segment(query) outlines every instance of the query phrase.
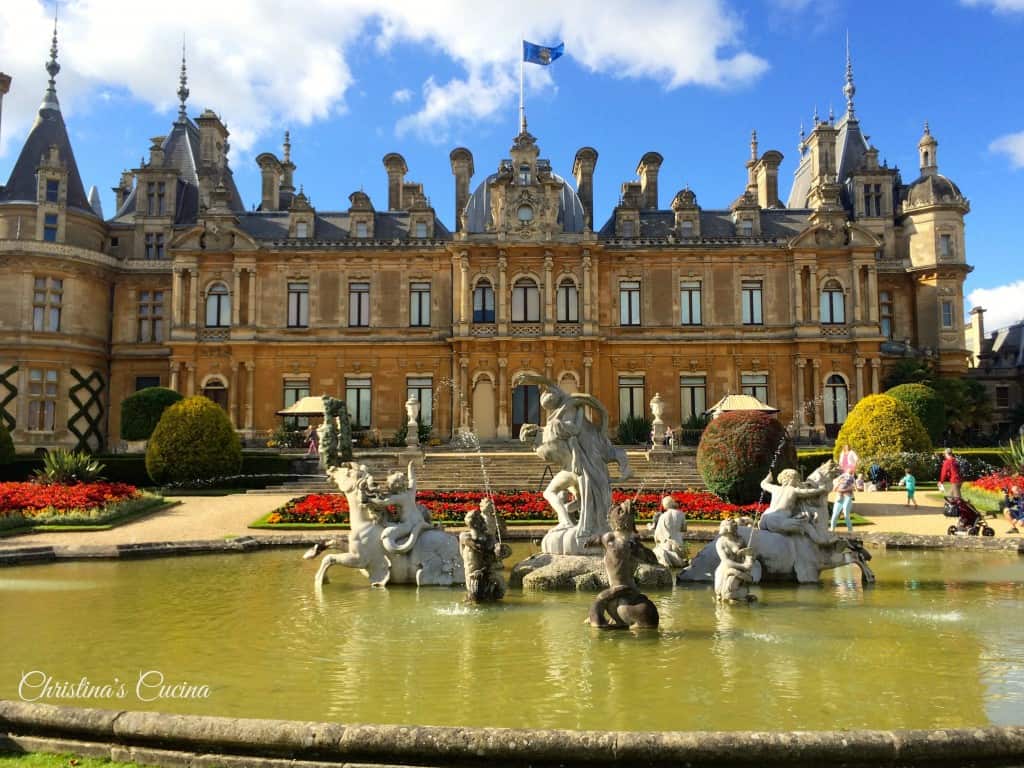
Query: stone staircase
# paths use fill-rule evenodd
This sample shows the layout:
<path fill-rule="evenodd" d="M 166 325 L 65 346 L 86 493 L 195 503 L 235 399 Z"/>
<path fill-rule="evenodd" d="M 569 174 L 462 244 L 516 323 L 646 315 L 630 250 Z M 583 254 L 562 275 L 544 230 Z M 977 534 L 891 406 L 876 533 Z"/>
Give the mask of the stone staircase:
<path fill-rule="evenodd" d="M 423 465 L 417 468 L 417 486 L 422 490 L 481 489 L 488 487 L 493 490 L 542 490 L 551 478 L 553 470 L 532 452 L 526 450 L 467 452 L 428 450 Z M 696 467 L 695 452 L 677 453 L 666 461 L 649 461 L 643 451 L 628 451 L 633 476 L 624 481 L 619 479 L 617 464 L 609 465 L 613 486 L 625 488 L 643 488 L 648 491 L 702 489 L 703 483 Z M 336 490 L 324 475 L 309 474 L 289 483 L 248 492 L 256 494 L 285 493 L 296 495 L 329 492 Z M 399 469 L 397 452 L 355 456 L 356 460 L 367 465 L 373 475 L 380 478 Z M 310 473 L 316 467 L 311 462 Z"/>

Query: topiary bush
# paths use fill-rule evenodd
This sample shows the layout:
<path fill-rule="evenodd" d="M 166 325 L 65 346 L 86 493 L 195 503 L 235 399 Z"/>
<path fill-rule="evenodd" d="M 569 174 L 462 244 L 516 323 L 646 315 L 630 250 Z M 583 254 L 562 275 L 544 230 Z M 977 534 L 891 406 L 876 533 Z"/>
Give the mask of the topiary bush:
<path fill-rule="evenodd" d="M 905 383 L 890 389 L 884 393 L 905 403 L 920 420 L 925 428 L 932 443 L 940 444 L 946 429 L 946 421 L 945 404 L 941 396 L 932 388 L 923 384 L 915 383 Z"/>
<path fill-rule="evenodd" d="M 898 479 L 909 464 L 912 471 L 925 471 L 914 463 L 914 456 L 928 457 L 932 449 L 931 441 L 922 422 L 906 403 L 886 394 L 864 397 L 849 414 L 837 437 L 833 456 L 837 461 L 843 444 L 849 444 L 860 456 L 860 466 L 866 472 L 871 463 L 876 461 L 888 472 L 890 479 Z"/>
<path fill-rule="evenodd" d="M 12 438 L 7 428 L 2 419 L 0 419 L 0 465 L 5 464 L 9 464 L 13 462 L 15 458 L 15 450 Z"/>
<path fill-rule="evenodd" d="M 166 408 L 181 400 L 183 396 L 172 389 L 161 387 L 150 387 L 138 391 L 123 400 L 121 404 L 121 438 L 125 440 L 148 440 L 159 422 Z"/>
<path fill-rule="evenodd" d="M 706 486 L 709 490 L 735 504 L 749 504 L 757 501 L 761 494 L 760 483 L 770 469 L 776 474 L 784 468 L 795 468 L 797 464 L 796 448 L 781 423 L 771 414 L 754 411 L 726 412 L 711 421 L 704 431 L 697 449 L 697 465 Z"/>
<path fill-rule="evenodd" d="M 184 399 L 167 408 L 149 439 L 146 455 L 146 469 L 153 481 L 159 484 L 185 484 L 238 474 L 242 464 L 242 457 L 240 441 L 225 411 L 206 397 L 199 395 Z"/>

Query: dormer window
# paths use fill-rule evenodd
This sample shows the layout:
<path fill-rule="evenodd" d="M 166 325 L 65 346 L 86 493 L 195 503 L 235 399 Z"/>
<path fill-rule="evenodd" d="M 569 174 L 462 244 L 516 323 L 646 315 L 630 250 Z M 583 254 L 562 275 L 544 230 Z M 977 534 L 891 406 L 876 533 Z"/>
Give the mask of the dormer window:
<path fill-rule="evenodd" d="M 634 237 L 634 224 L 632 220 L 624 220 L 621 224 L 621 237 L 626 238 L 630 238 Z"/>
<path fill-rule="evenodd" d="M 46 182 L 45 197 L 46 202 L 51 203 L 57 203 L 59 199 L 59 194 L 60 184 L 59 180 L 53 179 L 48 179 Z"/>
<path fill-rule="evenodd" d="M 420 221 L 415 223 L 415 237 L 419 239 L 425 239 L 428 235 L 427 230 L 427 226 L 426 222 Z"/>
<path fill-rule="evenodd" d="M 531 179 L 530 166 L 524 163 L 519 166 L 519 184 L 524 186 L 531 184 Z"/>
<path fill-rule="evenodd" d="M 742 237 L 752 237 L 753 233 L 753 224 L 752 220 L 748 219 L 743 219 L 740 223 L 740 229 Z"/>
<path fill-rule="evenodd" d="M 693 222 L 688 220 L 682 222 L 680 227 L 681 237 L 686 238 L 693 238 L 694 229 Z"/>
<path fill-rule="evenodd" d="M 356 237 L 360 238 L 364 238 L 368 237 L 368 228 L 366 222 L 356 222 Z"/>
<path fill-rule="evenodd" d="M 296 237 L 304 239 L 308 237 L 308 222 L 296 222 Z"/>

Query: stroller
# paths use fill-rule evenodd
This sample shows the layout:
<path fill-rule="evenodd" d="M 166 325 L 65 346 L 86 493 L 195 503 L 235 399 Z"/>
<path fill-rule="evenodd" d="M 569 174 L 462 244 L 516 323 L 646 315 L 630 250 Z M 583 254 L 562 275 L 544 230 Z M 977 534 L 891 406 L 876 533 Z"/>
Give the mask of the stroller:
<path fill-rule="evenodd" d="M 956 525 L 950 525 L 947 531 L 948 535 L 976 536 L 980 534 L 987 537 L 994 536 L 995 532 L 993 528 L 987 524 L 984 518 L 971 503 L 961 498 L 946 497 L 943 512 L 944 516 L 958 518 Z"/>

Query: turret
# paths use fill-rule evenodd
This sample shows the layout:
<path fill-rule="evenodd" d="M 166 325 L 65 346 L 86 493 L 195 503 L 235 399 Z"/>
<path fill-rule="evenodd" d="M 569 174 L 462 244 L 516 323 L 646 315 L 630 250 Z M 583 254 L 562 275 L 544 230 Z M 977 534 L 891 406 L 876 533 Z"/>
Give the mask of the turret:
<path fill-rule="evenodd" d="M 921 176 L 927 176 L 932 175 L 937 173 L 937 150 L 938 142 L 931 134 L 927 120 L 924 125 L 924 132 L 918 144 L 919 157 Z"/>

